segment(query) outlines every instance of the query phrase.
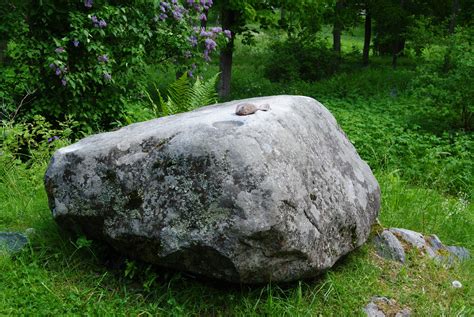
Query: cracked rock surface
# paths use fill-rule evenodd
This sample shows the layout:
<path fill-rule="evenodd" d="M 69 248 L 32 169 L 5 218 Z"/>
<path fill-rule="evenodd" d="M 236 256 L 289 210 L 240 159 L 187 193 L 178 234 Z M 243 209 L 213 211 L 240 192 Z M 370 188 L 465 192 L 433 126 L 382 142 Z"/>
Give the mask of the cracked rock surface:
<path fill-rule="evenodd" d="M 122 253 L 151 263 L 238 283 L 255 283 L 288 281 L 315 276 L 329 268 L 341 257 L 365 242 L 380 209 L 380 188 L 369 167 L 359 156 L 328 110 L 314 99 L 298 96 L 276 96 L 242 100 L 206 107 L 190 112 L 130 125 L 117 131 L 91 136 L 55 152 L 45 176 L 45 184 L 53 217 L 63 227 L 106 242 Z M 270 105 L 271 110 L 246 116 L 236 116 L 235 106 L 244 102 Z"/>

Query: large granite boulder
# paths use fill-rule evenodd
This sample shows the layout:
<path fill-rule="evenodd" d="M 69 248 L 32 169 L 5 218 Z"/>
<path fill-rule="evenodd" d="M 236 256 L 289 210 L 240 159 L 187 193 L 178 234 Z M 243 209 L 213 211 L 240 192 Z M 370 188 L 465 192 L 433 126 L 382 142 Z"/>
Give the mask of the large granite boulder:
<path fill-rule="evenodd" d="M 298 96 L 276 96 L 236 101 L 202 108 L 191 112 L 130 125 L 117 131 L 90 136 L 55 153 L 45 176 L 46 189 L 54 218 L 64 228 L 86 234 L 90 238 L 103 240 L 124 254 L 167 267 L 175 268 L 233 282 L 256 283 L 271 281 L 287 281 L 314 276 L 333 265 L 338 259 L 365 242 L 380 208 L 380 192 L 378 184 L 367 164 L 361 159 L 328 110 L 314 99 Z M 269 104 L 271 109 L 244 116 L 235 115 L 236 104 L 248 102 L 258 105 Z"/>

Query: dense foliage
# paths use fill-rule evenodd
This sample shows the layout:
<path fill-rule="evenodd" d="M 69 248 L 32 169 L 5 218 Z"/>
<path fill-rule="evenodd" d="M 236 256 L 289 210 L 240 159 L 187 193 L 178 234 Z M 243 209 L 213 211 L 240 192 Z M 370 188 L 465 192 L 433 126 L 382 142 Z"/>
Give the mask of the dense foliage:
<path fill-rule="evenodd" d="M 147 65 L 177 65 L 177 72 L 195 72 L 196 64 L 209 60 L 209 56 L 217 47 L 216 41 L 223 39 L 223 30 L 219 28 L 200 29 L 200 21 L 207 18 L 203 12 L 213 1 L 189 2 L 181 4 L 176 1 L 83 1 L 71 0 L 58 2 L 52 0 L 39 2 L 21 1 L 6 1 L 0 8 L 3 19 L 0 31 L 1 37 L 6 39 L 6 57 L 0 70 L 0 96 L 4 103 L 3 115 L 28 117 L 37 114 L 45 115 L 49 120 L 64 118 L 64 114 L 72 114 L 83 123 L 96 129 L 107 126 L 114 121 L 128 103 L 141 98 L 148 84 Z"/>
<path fill-rule="evenodd" d="M 429 44 L 422 50 L 422 62 L 418 68 L 418 79 L 414 82 L 415 92 L 416 96 L 422 100 L 424 105 L 428 106 L 443 114 L 446 120 L 450 120 L 454 122 L 454 126 L 458 125 L 466 130 L 472 130 L 474 127 L 474 76 L 474 50 L 473 46 L 474 38 L 474 30 L 471 28 L 459 29 L 455 34 L 447 36 L 435 36 L 433 33 Z"/>
<path fill-rule="evenodd" d="M 299 40 L 291 38 L 281 42 L 277 41 L 271 45 L 265 72 L 265 76 L 272 81 L 291 81 L 300 79 L 306 81 L 314 81 L 329 77 L 337 71 L 339 64 L 339 57 L 331 49 L 327 48 L 324 42 L 312 42 Z"/>

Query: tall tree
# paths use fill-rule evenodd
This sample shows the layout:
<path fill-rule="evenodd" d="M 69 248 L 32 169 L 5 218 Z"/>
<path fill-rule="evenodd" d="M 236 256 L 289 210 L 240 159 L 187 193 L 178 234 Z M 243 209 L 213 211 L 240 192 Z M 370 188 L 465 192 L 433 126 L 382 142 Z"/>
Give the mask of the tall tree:
<path fill-rule="evenodd" d="M 333 37 L 333 49 L 340 57 L 341 51 L 341 35 L 343 27 L 342 17 L 343 13 L 344 0 L 337 0 L 335 5 L 334 16 L 333 33 L 332 31 Z"/>
<path fill-rule="evenodd" d="M 364 34 L 364 43 L 363 50 L 362 63 L 365 67 L 369 64 L 369 58 L 370 48 L 372 29 L 372 16 L 371 11 L 369 5 L 366 5 L 365 12 Z"/>
<path fill-rule="evenodd" d="M 392 55 L 392 66 L 396 67 L 399 54 L 403 51 L 406 39 L 406 32 L 412 20 L 412 14 L 408 8 L 410 8 L 405 2 L 405 0 L 374 0 L 371 6 L 371 12 L 372 16 L 375 20 L 375 47 L 379 53 Z M 406 2 L 413 2 L 417 0 L 409 0 Z"/>
<path fill-rule="evenodd" d="M 457 17 L 460 6 L 459 0 L 452 0 L 452 10 L 450 20 L 449 29 L 449 33 L 452 34 L 453 34 L 457 23 Z"/>
<path fill-rule="evenodd" d="M 258 6 L 269 5 L 264 2 L 256 0 L 221 0 L 216 3 L 216 7 L 219 13 L 220 18 L 220 22 L 223 28 L 231 31 L 232 37 L 225 47 L 221 50 L 220 57 L 220 69 L 221 75 L 218 87 L 219 96 L 224 98 L 229 96 L 231 87 L 231 81 L 232 65 L 235 37 L 239 34 L 244 34 L 247 39 L 252 36 L 252 29 L 248 25 L 249 22 L 257 22 L 257 10 Z"/>
<path fill-rule="evenodd" d="M 250 45 L 253 41 L 253 35 L 261 27 L 271 27 L 280 28 L 286 31 L 289 37 L 300 36 L 300 38 L 308 41 L 313 40 L 316 33 L 321 28 L 323 13 L 329 7 L 329 3 L 333 0 L 221 0 L 216 2 L 216 7 L 219 11 L 220 19 L 223 28 L 232 31 L 232 38 L 226 47 L 221 51 L 220 60 L 220 68 L 221 76 L 219 86 L 219 94 L 222 98 L 230 95 L 232 64 L 232 59 L 235 40 L 236 35 L 243 35 L 243 42 Z"/>
<path fill-rule="evenodd" d="M 232 35 L 228 43 L 221 49 L 220 56 L 220 63 L 219 63 L 221 75 L 218 87 L 219 97 L 226 97 L 230 95 L 231 87 L 231 80 L 232 64 L 236 29 L 235 24 L 240 12 L 222 6 L 220 11 L 222 27 L 227 30 L 231 30 Z"/>

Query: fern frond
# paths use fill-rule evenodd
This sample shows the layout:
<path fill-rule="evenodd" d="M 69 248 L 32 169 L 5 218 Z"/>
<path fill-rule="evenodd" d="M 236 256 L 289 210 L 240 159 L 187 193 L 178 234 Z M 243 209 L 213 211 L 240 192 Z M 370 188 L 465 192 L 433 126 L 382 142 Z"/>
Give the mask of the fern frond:
<path fill-rule="evenodd" d="M 178 80 L 171 84 L 168 88 L 168 97 L 167 104 L 172 113 L 176 113 L 183 112 L 187 111 L 189 107 L 190 95 L 192 92 L 187 74 L 188 73 L 184 73 Z"/>
<path fill-rule="evenodd" d="M 198 108 L 198 107 L 216 103 L 217 101 L 217 96 L 216 87 L 219 75 L 219 73 L 208 80 L 203 82 L 198 78 L 194 84 L 191 91 L 192 91 L 190 103 L 192 109 Z"/>
<path fill-rule="evenodd" d="M 167 98 L 165 102 L 159 89 L 155 86 L 159 101 L 158 107 L 155 102 L 147 92 L 147 96 L 151 103 L 156 116 L 164 116 L 192 110 L 202 106 L 212 104 L 217 102 L 217 96 L 216 87 L 219 74 L 217 74 L 207 81 L 202 81 L 198 78 L 192 86 L 187 74 L 186 72 L 178 80 L 171 84 L 169 86 L 167 90 Z"/>

